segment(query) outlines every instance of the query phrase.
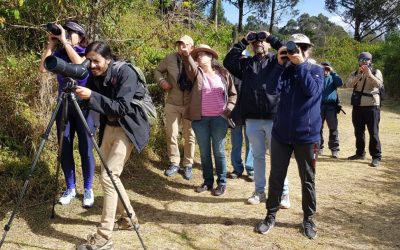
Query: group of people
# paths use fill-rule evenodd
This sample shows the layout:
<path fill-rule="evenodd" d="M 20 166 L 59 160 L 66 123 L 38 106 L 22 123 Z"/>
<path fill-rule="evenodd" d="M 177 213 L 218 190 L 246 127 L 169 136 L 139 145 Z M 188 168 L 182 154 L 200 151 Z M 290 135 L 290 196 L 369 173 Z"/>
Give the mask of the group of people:
<path fill-rule="evenodd" d="M 203 183 L 194 190 L 199 193 L 210 191 L 217 197 L 226 194 L 227 177 L 234 179 L 241 177 L 246 169 L 248 181 L 254 181 L 254 192 L 247 200 L 249 204 L 257 204 L 266 201 L 267 216 L 255 226 L 255 231 L 266 234 L 274 227 L 277 210 L 290 207 L 287 171 L 292 153 L 297 161 L 302 188 L 303 227 L 306 238 L 312 239 L 316 237 L 316 228 L 313 218 L 316 211 L 315 175 L 316 161 L 323 148 L 323 121 L 327 121 L 330 135 L 328 145 L 334 158 L 338 157 L 339 146 L 337 112 L 338 97 L 336 89 L 343 85 L 342 81 L 329 62 L 316 63 L 310 58 L 313 45 L 307 36 L 300 34 L 291 35 L 288 41 L 295 44 L 295 51 L 288 49 L 282 41 L 266 32 L 250 32 L 229 51 L 221 66 L 218 62 L 219 53 L 203 43 L 195 47 L 193 39 L 185 34 L 176 43 L 177 51 L 168 55 L 154 71 L 154 80 L 167 94 L 165 108 L 165 126 L 169 164 L 164 173 L 168 178 L 180 172 L 187 180 L 192 179 L 195 142 L 199 145 L 203 178 Z M 110 46 L 98 40 L 87 45 L 84 28 L 75 21 L 69 21 L 64 26 L 58 25 L 61 31 L 60 35 L 49 34 L 47 45 L 40 66 L 40 71 L 45 73 L 44 59 L 52 53 L 70 63 L 81 63 L 86 59 L 90 60 L 90 75 L 86 79 L 79 81 L 75 93 L 82 101 L 86 120 L 92 130 L 96 130 L 97 123 L 90 111 L 100 113 L 100 138 L 101 150 L 122 198 L 127 205 L 125 209 L 103 165 L 101 171 L 101 182 L 104 194 L 101 222 L 96 233 L 91 235 L 88 244 L 82 245 L 77 249 L 108 249 L 112 247 L 112 231 L 116 229 L 132 229 L 138 221 L 119 177 L 133 148 L 140 152 L 149 140 L 149 124 L 139 107 L 131 104 L 133 98 L 143 98 L 145 90 L 138 82 L 138 75 L 127 64 L 115 70 L 115 63 L 120 60 L 112 54 Z M 379 136 L 379 114 L 380 110 L 379 89 L 383 86 L 382 73 L 371 66 L 372 55 L 366 51 L 359 55 L 359 68 L 351 74 L 346 85 L 354 88 L 353 94 L 354 98 L 352 119 L 355 130 L 357 152 L 348 160 L 365 159 L 365 142 L 364 133 L 366 124 L 370 135 L 369 149 L 373 159 L 372 166 L 379 166 L 381 155 Z M 72 108 L 69 112 L 62 134 L 61 113 L 57 121 L 58 134 L 64 135 L 61 156 L 61 164 L 68 186 L 58 202 L 67 205 L 76 196 L 75 185 L 75 165 L 73 159 L 73 143 L 75 131 L 78 135 L 84 180 L 83 207 L 91 207 L 94 201 L 92 186 L 94 171 L 93 147 L 83 125 Z M 231 162 L 233 170 L 228 176 L 225 152 L 225 138 L 229 127 L 231 130 Z M 268 185 L 268 194 L 266 194 L 266 154 L 268 150 L 270 157 L 270 171 Z M 184 141 L 182 164 L 179 149 L 179 134 L 181 130 Z M 60 94 L 66 81 L 58 75 Z M 242 150 L 243 138 L 245 142 L 245 159 L 242 161 Z M 250 44 L 254 56 L 250 56 L 247 49 Z M 134 225 L 128 216 L 128 212 L 135 218 Z M 214 163 L 217 177 L 214 188 Z M 271 48 L 277 50 L 276 55 L 270 52 Z"/>

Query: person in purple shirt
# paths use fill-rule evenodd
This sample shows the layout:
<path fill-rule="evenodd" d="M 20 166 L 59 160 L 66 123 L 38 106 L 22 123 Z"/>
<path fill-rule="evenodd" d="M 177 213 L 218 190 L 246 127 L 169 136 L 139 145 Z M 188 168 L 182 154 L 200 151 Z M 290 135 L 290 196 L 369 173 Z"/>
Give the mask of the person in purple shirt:
<path fill-rule="evenodd" d="M 66 184 L 66 188 L 59 200 L 60 204 L 65 205 L 69 204 L 76 195 L 76 189 L 75 164 L 73 154 L 73 143 L 76 132 L 79 143 L 79 152 L 81 157 L 81 161 L 84 184 L 83 207 L 89 208 L 93 206 L 94 198 L 92 187 L 95 163 L 93 152 L 93 145 L 88 134 L 73 105 L 68 108 L 67 120 L 64 132 L 61 156 L 61 165 L 65 176 Z M 75 64 L 81 64 L 85 59 L 85 50 L 87 41 L 84 28 L 75 21 L 68 21 L 62 26 L 57 24 L 61 31 L 61 35 L 56 35 L 49 33 L 48 38 L 47 45 L 41 59 L 39 71 L 43 73 L 47 72 L 44 66 L 44 61 L 46 57 L 53 55 L 67 62 Z M 95 122 L 89 110 L 82 110 L 90 129 L 95 132 Z M 58 88 L 58 95 L 62 92 L 65 86 L 66 81 L 62 75 L 57 74 Z M 62 126 L 62 106 L 57 115 L 56 123 L 57 125 L 57 133 L 59 138 Z M 78 86 L 86 86 L 88 77 L 82 80 L 77 80 Z"/>

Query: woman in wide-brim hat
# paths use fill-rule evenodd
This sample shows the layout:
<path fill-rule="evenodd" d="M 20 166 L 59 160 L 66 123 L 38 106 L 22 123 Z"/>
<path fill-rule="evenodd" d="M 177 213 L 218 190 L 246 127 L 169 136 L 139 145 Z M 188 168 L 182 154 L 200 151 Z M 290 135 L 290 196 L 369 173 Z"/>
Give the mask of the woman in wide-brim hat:
<path fill-rule="evenodd" d="M 210 191 L 213 187 L 214 182 L 212 158 L 211 155 L 211 146 L 212 146 L 217 176 L 217 188 L 213 189 L 213 194 L 217 196 L 224 195 L 226 188 L 226 173 L 225 138 L 228 127 L 228 120 L 236 102 L 236 91 L 234 87 L 233 81 L 228 71 L 217 63 L 218 54 L 207 45 L 202 44 L 193 50 L 189 56 L 188 51 L 184 51 L 183 60 L 188 77 L 193 83 L 190 101 L 184 117 L 192 121 L 192 127 L 195 133 L 198 144 L 199 144 L 204 181 L 200 186 L 196 188 L 196 192 Z"/>

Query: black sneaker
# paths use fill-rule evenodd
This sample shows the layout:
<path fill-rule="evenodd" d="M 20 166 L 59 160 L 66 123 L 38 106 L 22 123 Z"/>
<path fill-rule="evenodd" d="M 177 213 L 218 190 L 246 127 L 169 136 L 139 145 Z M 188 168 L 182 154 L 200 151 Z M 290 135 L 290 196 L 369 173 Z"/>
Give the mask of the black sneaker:
<path fill-rule="evenodd" d="M 355 154 L 355 155 L 348 157 L 348 160 L 364 160 L 365 158 L 365 156 L 363 155 L 359 155 Z"/>
<path fill-rule="evenodd" d="M 256 225 L 254 229 L 255 231 L 261 234 L 267 234 L 275 225 L 275 217 L 272 215 L 267 215 L 265 219 Z"/>
<path fill-rule="evenodd" d="M 311 218 L 307 219 L 304 219 L 302 225 L 304 231 L 303 232 L 305 236 L 309 239 L 315 239 L 317 237 L 316 226 L 314 222 L 313 222 Z"/>
<path fill-rule="evenodd" d="M 200 193 L 207 191 L 208 191 L 212 190 L 212 186 L 209 186 L 205 184 L 202 184 L 202 185 L 196 188 L 195 191 L 195 192 Z"/>
<path fill-rule="evenodd" d="M 226 190 L 226 185 L 224 185 L 218 184 L 217 188 L 213 190 L 213 195 L 216 196 L 223 196 L 225 194 Z"/>
<path fill-rule="evenodd" d="M 168 168 L 169 169 L 165 170 L 164 175 L 170 177 L 175 175 L 179 170 L 180 169 L 179 166 L 171 164 Z"/>
<path fill-rule="evenodd" d="M 192 170 L 192 166 L 186 166 L 184 170 L 184 178 L 187 180 L 191 180 L 193 175 Z"/>
<path fill-rule="evenodd" d="M 230 177 L 228 178 L 235 179 L 236 179 L 242 176 L 242 174 L 236 171 L 234 171 L 228 175 Z"/>
<path fill-rule="evenodd" d="M 374 159 L 373 159 L 371 163 L 371 167 L 379 167 L 380 165 L 380 159 L 376 158 Z"/>

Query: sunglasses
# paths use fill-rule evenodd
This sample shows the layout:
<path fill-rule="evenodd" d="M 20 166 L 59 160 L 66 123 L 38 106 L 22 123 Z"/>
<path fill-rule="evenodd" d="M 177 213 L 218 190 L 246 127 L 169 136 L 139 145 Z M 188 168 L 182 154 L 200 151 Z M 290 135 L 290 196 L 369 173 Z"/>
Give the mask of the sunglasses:
<path fill-rule="evenodd" d="M 358 62 L 367 62 L 371 60 L 367 58 L 362 58 L 358 60 L 360 61 Z"/>

